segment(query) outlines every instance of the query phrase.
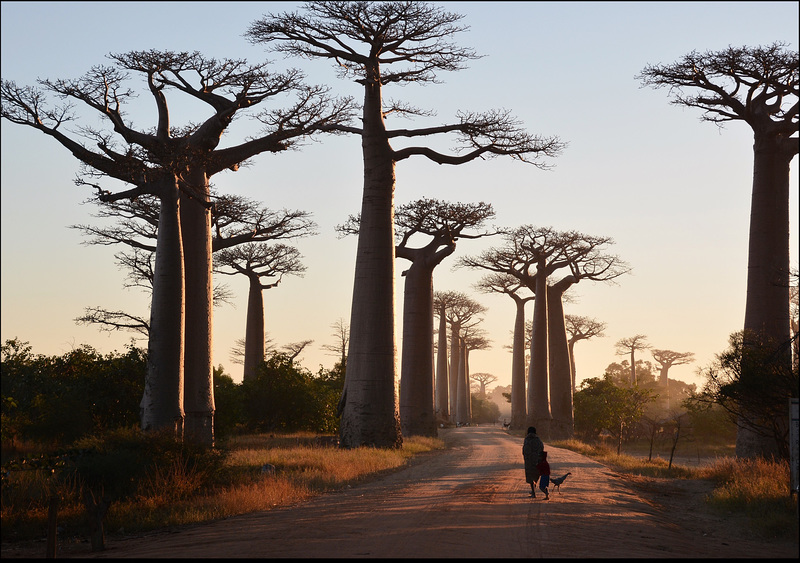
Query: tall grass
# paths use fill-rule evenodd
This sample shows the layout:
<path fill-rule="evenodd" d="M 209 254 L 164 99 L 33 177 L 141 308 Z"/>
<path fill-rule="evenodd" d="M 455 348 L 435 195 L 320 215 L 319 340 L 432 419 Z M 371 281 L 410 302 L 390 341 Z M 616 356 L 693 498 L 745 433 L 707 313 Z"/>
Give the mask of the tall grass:
<path fill-rule="evenodd" d="M 205 522 L 297 503 L 322 493 L 343 488 L 404 466 L 413 455 L 445 447 L 437 438 L 405 437 L 403 448 L 391 450 L 367 447 L 348 449 L 315 446 L 315 435 L 299 433 L 287 435 L 251 435 L 237 437 L 222 445 L 227 454 L 222 469 L 210 479 L 179 460 L 156 468 L 139 484 L 136 494 L 125 500 L 113 503 L 105 519 L 108 534 L 140 532 L 160 528 Z M 64 530 L 61 536 L 86 535 L 85 517 L 77 484 L 55 479 L 49 471 L 15 471 L 4 485 L 0 518 L 3 540 L 26 540 L 46 537 L 48 502 L 54 496 L 60 499 L 58 522 Z M 265 473 L 260 470 L 266 464 L 274 465 L 276 471 Z"/>
<path fill-rule="evenodd" d="M 762 537 L 780 539 L 798 539 L 798 510 L 797 497 L 790 494 L 790 470 L 788 462 L 759 459 L 739 459 L 729 456 L 718 457 L 708 464 L 696 468 L 673 463 L 670 468 L 667 461 L 660 458 L 649 460 L 625 454 L 621 454 L 602 444 L 589 444 L 573 439 L 553 442 L 553 446 L 572 450 L 609 465 L 622 472 L 650 477 L 680 479 L 706 479 L 715 483 L 712 492 L 704 499 L 709 509 L 719 513 L 744 515 L 748 518 L 754 530 Z"/>

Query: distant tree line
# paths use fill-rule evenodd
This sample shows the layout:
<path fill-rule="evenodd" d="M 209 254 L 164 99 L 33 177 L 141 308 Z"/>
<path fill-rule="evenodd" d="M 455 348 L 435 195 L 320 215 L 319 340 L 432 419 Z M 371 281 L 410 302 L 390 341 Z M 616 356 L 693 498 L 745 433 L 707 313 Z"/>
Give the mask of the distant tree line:
<path fill-rule="evenodd" d="M 4 446 L 17 446 L 31 441 L 47 447 L 63 447 L 88 436 L 99 436 L 118 429 L 139 426 L 140 406 L 147 370 L 147 352 L 130 344 L 125 352 L 114 352 L 104 355 L 86 344 L 60 356 L 35 355 L 29 343 L 11 338 L 0 347 L 2 380 L 2 439 Z M 214 390 L 219 417 L 217 430 L 221 438 L 238 432 L 307 431 L 328 434 L 339 432 L 336 405 L 343 388 L 344 368 L 339 362 L 330 370 L 322 368 L 315 374 L 293 362 L 291 355 L 276 352 L 258 365 L 255 377 L 238 384 L 220 366 L 214 369 Z"/>

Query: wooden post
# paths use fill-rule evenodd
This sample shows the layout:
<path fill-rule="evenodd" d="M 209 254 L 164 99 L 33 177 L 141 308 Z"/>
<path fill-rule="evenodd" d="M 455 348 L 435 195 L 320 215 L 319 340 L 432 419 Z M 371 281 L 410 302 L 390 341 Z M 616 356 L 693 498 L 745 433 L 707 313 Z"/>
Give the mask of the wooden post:
<path fill-rule="evenodd" d="M 58 497 L 54 495 L 51 496 L 49 501 L 48 522 L 48 528 L 46 552 L 46 558 L 56 558 L 57 530 L 57 523 Z"/>

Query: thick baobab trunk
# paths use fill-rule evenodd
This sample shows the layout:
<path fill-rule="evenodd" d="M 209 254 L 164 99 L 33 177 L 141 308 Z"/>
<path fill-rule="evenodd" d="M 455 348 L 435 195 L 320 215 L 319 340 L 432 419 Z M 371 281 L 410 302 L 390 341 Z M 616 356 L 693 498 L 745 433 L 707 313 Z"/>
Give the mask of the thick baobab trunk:
<path fill-rule="evenodd" d="M 539 273 L 536 277 L 536 283 L 532 329 L 529 377 L 528 386 L 528 426 L 533 426 L 537 428 L 537 435 L 544 440 L 550 439 L 550 428 L 551 416 L 549 396 L 549 378 L 548 374 L 549 362 L 548 357 L 547 312 L 547 286 L 543 262 L 539 267 Z"/>
<path fill-rule="evenodd" d="M 638 385 L 636 374 L 635 365 L 635 349 L 632 345 L 630 355 L 630 385 L 634 386 Z"/>
<path fill-rule="evenodd" d="M 660 391 L 662 400 L 667 410 L 670 408 L 669 385 L 668 372 L 671 365 L 666 363 L 660 368 L 659 383 Z"/>
<path fill-rule="evenodd" d="M 248 306 L 246 316 L 245 350 L 244 359 L 243 380 L 247 381 L 255 378 L 257 365 L 265 360 L 265 329 L 264 312 L 263 289 L 258 275 L 252 273 L 248 275 L 249 283 Z"/>
<path fill-rule="evenodd" d="M 460 347 L 460 323 L 451 323 L 450 352 L 450 368 L 449 378 L 450 410 L 451 422 L 457 422 L 458 402 L 458 392 L 459 368 L 461 352 Z"/>
<path fill-rule="evenodd" d="M 179 216 L 180 206 L 177 185 L 163 185 L 160 197 L 159 225 L 156 247 L 148 347 L 148 366 L 143 397 L 140 404 L 141 427 L 145 431 L 155 431 L 167 429 L 178 439 L 183 439 L 184 423 L 184 272 L 181 227 Z"/>
<path fill-rule="evenodd" d="M 574 418 L 572 388 L 568 345 L 562 300 L 563 291 L 554 285 L 547 288 L 548 296 L 548 332 L 550 397 L 552 416 L 550 439 L 565 439 L 573 437 L 574 429 Z"/>
<path fill-rule="evenodd" d="M 424 436 L 437 436 L 437 431 L 434 411 L 433 384 L 434 371 L 433 348 L 433 296 L 432 269 L 420 264 L 421 260 L 413 263 L 405 275 L 403 323 L 403 344 L 401 362 L 400 395 L 399 410 L 403 436 L 419 435 Z"/>
<path fill-rule="evenodd" d="M 207 180 L 203 172 L 194 172 L 191 183 L 181 195 L 181 224 L 184 248 L 186 311 L 184 362 L 185 378 L 185 390 L 184 405 L 186 417 L 185 438 L 195 443 L 214 446 L 214 411 L 212 343 L 213 311 L 212 249 L 211 222 Z"/>
<path fill-rule="evenodd" d="M 469 357 L 469 348 L 464 345 L 464 385 L 465 395 L 464 399 L 466 403 L 468 421 L 472 422 L 473 414 L 471 396 L 470 378 Z"/>
<path fill-rule="evenodd" d="M 754 147 L 754 165 L 749 238 L 747 289 L 744 326 L 746 350 L 748 332 L 754 335 L 761 341 L 779 347 L 787 370 L 791 367 L 789 292 L 789 170 L 791 159 L 796 151 L 781 150 L 778 140 L 774 135 L 760 135 L 756 132 Z M 770 456 L 778 452 L 777 446 L 771 437 L 760 435 L 748 428 L 740 426 L 737 434 L 736 455 L 742 457 Z M 760 374 L 742 372 L 741 378 L 759 378 Z"/>
<path fill-rule="evenodd" d="M 442 305 L 439 315 L 438 345 L 437 354 L 436 389 L 436 403 L 437 419 L 442 423 L 446 423 L 450 421 L 449 397 L 449 374 L 447 352 L 447 325 L 445 311 L 445 307 Z"/>
<path fill-rule="evenodd" d="M 466 353 L 465 345 L 462 341 L 459 348 L 458 367 L 457 382 L 456 423 L 463 425 L 470 422 L 469 410 L 469 386 L 467 378 Z"/>
<path fill-rule="evenodd" d="M 526 301 L 515 297 L 516 312 L 515 316 L 512 351 L 512 380 L 511 403 L 511 415 L 510 428 L 515 430 L 524 429 L 527 417 L 526 400 L 525 369 L 525 315 L 524 311 Z"/>
<path fill-rule="evenodd" d="M 378 72 L 376 68 L 370 83 L 366 85 L 363 118 L 362 148 L 364 161 L 364 181 L 351 311 L 350 338 L 344 389 L 341 403 L 340 440 L 342 447 L 351 448 L 366 445 L 381 447 L 401 447 L 402 441 L 396 391 L 396 351 L 394 319 L 394 274 L 395 252 L 393 206 L 395 179 L 394 162 L 383 122 Z"/>
<path fill-rule="evenodd" d="M 573 397 L 576 392 L 576 371 L 574 354 L 574 350 L 575 340 L 568 340 L 568 345 L 570 368 L 570 372 L 572 389 Z"/>

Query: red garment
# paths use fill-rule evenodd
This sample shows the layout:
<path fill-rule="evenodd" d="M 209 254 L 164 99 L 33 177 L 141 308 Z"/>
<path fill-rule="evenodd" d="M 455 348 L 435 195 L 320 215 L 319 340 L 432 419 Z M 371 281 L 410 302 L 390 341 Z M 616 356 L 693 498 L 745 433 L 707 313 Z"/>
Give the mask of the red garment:
<path fill-rule="evenodd" d="M 537 469 L 541 476 L 545 475 L 549 476 L 551 472 L 549 464 L 547 461 L 547 452 L 543 451 L 540 457 L 540 461 L 537 465 Z"/>

